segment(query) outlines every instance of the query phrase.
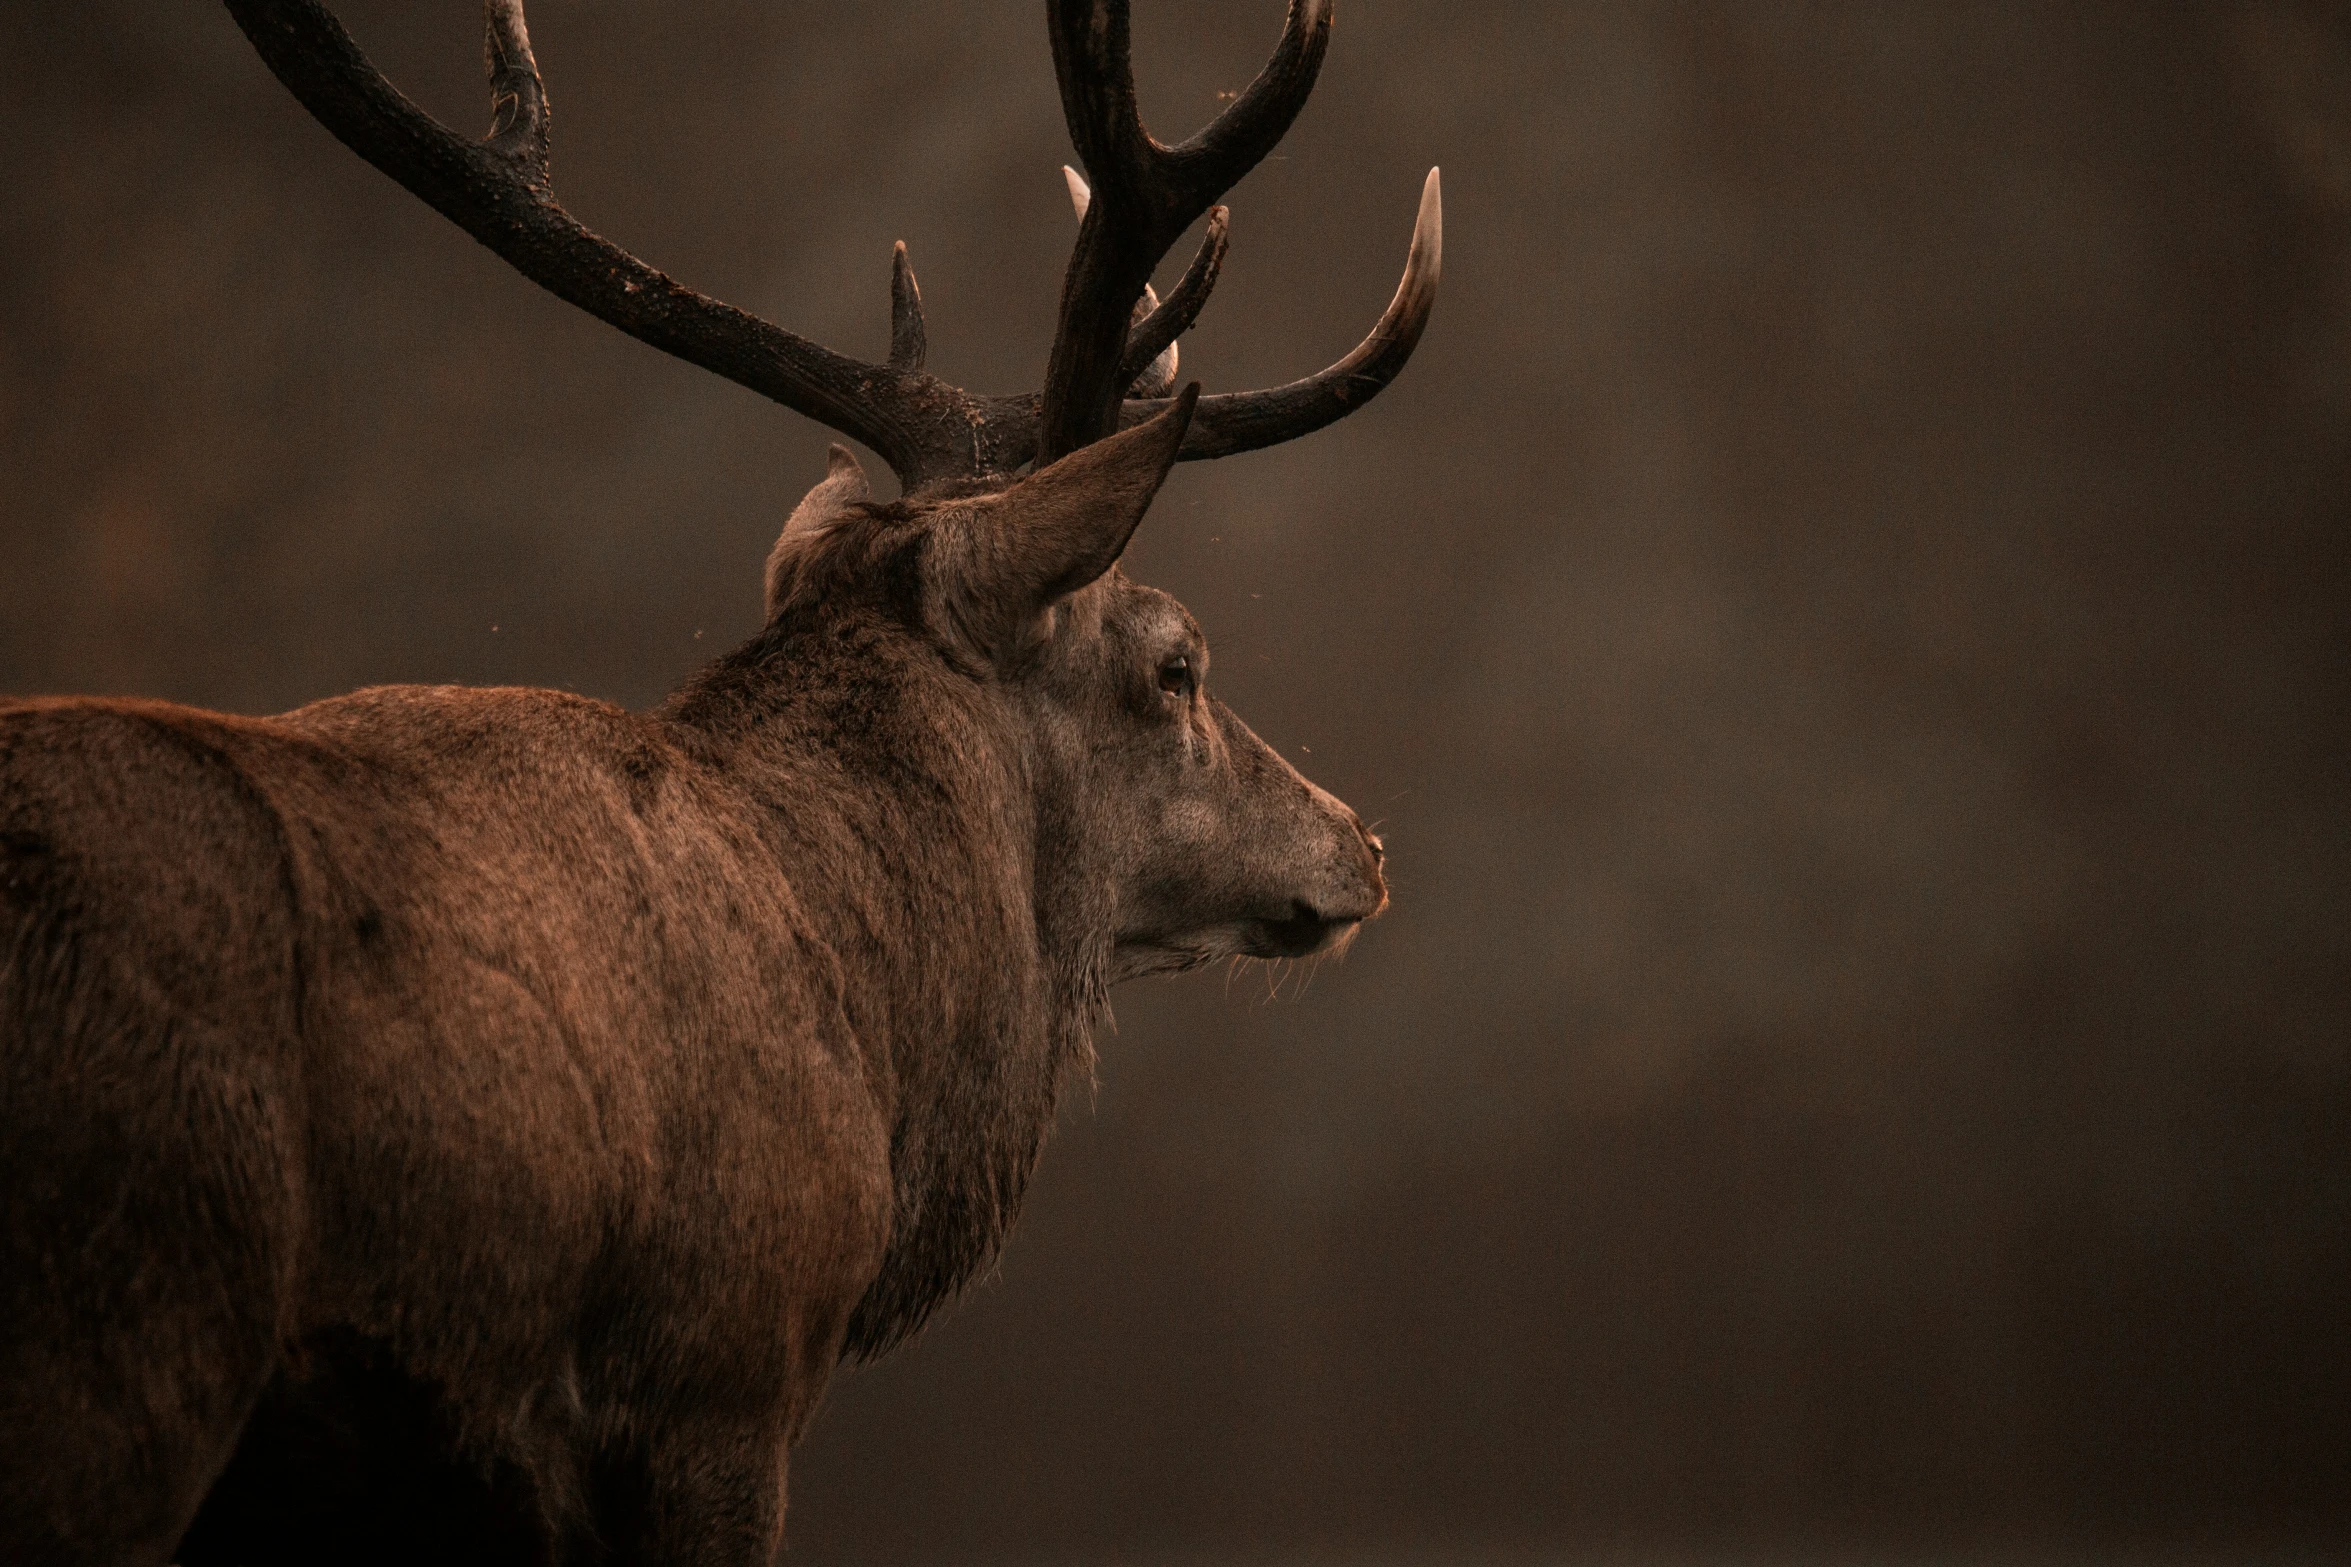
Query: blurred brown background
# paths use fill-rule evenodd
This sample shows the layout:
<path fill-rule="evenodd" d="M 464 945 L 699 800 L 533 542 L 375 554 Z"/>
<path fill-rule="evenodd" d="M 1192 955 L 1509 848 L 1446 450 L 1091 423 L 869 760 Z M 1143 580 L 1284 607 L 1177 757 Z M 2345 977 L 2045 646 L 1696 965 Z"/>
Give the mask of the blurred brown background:
<path fill-rule="evenodd" d="M 1289 379 L 1352 344 L 1394 286 L 1423 170 L 1445 166 L 1449 248 L 1441 302 L 1416 363 L 1369 411 L 1296 446 L 1178 472 L 1128 562 L 1200 614 L 1226 698 L 1389 836 L 1397 904 L 1342 967 L 1131 988 L 1000 1273 L 911 1353 L 842 1380 L 794 1472 L 794 1557 L 819 1562 L 1500 1552 L 2249 1551 L 2351 1546 L 2351 638 L 2351 11 L 2344 6 L 1344 4 L 1323 85 L 1287 144 L 1235 195 L 1233 260 L 1184 361 L 1213 391 Z M 256 711 L 382 681 L 543 682 L 641 705 L 754 624 L 763 549 L 821 463 L 824 432 L 543 297 L 312 126 L 207 4 L 6 2 L 0 33 L 0 689 L 135 692 Z M 1039 6 L 534 0 L 563 196 L 594 227 L 690 282 L 852 353 L 882 353 L 890 241 L 908 240 L 927 295 L 935 370 L 984 390 L 1036 384 L 1073 221 Z M 1275 0 L 1156 1 L 1136 18 L 1146 111 L 1171 140 L 1252 75 L 1280 22 Z M 348 0 L 345 20 L 398 83 L 464 129 L 487 120 L 468 0 Z"/>

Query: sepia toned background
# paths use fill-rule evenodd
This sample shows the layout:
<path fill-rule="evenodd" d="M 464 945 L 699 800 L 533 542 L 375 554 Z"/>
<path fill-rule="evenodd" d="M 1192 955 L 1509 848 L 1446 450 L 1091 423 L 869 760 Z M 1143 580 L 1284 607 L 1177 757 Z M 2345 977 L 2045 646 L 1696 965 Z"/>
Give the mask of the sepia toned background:
<path fill-rule="evenodd" d="M 1183 361 L 1213 392 L 1292 378 L 1349 347 L 1394 287 L 1423 171 L 1445 168 L 1447 268 L 1432 329 L 1402 381 L 1356 418 L 1290 447 L 1177 472 L 1127 561 L 1199 614 L 1225 698 L 1388 837 L 1396 904 L 1339 965 L 1130 987 L 1001 1269 L 912 1351 L 840 1380 L 793 1472 L 793 1559 L 836 1562 L 2101 1552 L 2207 1558 L 2351 1548 L 2351 6 L 1483 4 L 1345 0 L 1319 93 L 1280 151 L 1234 194 L 1232 260 Z M 821 463 L 825 432 L 542 296 L 315 128 L 202 0 L 0 2 L 0 690 L 142 693 L 250 712 L 389 681 L 535 682 L 642 706 L 755 625 L 764 548 Z M 555 107 L 557 189 L 588 224 L 688 282 L 853 354 L 882 355 L 890 242 L 910 243 L 941 375 L 986 391 L 1038 383 L 1072 224 L 1056 168 L 1068 155 L 1037 5 L 533 0 L 533 35 Z M 1280 26 L 1277 0 L 1145 0 L 1135 20 L 1145 111 L 1171 141 L 1252 75 Z M 477 10 L 463 0 L 346 0 L 343 16 L 394 81 L 461 128 L 485 123 Z"/>

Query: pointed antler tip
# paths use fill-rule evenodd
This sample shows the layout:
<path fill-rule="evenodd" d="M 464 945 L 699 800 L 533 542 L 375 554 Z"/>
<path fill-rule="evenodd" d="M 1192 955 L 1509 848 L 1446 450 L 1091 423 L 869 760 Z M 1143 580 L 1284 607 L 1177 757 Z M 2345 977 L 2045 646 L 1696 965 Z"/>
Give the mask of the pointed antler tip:
<path fill-rule="evenodd" d="M 1062 169 L 1070 198 L 1077 217 L 1082 221 L 1085 216 L 1091 201 L 1091 189 L 1084 177 L 1072 166 L 1065 164 Z"/>
<path fill-rule="evenodd" d="M 894 370 L 919 371 L 923 368 L 927 351 L 920 292 L 905 242 L 899 239 L 893 246 L 891 293 L 892 329 L 888 363 Z"/>
<path fill-rule="evenodd" d="M 1442 242 L 1442 202 L 1439 170 L 1433 166 L 1425 182 L 1408 259 L 1408 271 L 1421 270 L 1432 284 L 1440 270 Z"/>

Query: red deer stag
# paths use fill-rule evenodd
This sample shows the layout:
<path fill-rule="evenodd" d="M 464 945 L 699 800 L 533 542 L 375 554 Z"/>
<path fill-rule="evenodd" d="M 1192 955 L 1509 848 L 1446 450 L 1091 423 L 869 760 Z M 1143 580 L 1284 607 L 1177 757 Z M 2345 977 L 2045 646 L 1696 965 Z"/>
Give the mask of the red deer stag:
<path fill-rule="evenodd" d="M 836 1364 L 897 1345 L 996 1254 L 1111 983 L 1236 955 L 1283 958 L 1322 950 L 1384 907 L 1380 845 L 1348 807 L 1302 778 L 1206 692 L 1207 650 L 1186 611 L 1115 565 L 1170 465 L 1284 442 L 1356 409 L 1399 371 L 1431 311 L 1439 268 L 1438 181 L 1429 175 L 1401 289 L 1368 340 L 1323 373 L 1265 392 L 1174 396 L 1168 356 L 1216 281 L 1228 230 L 1218 198 L 1275 146 L 1308 95 L 1329 41 L 1330 0 L 1294 0 L 1271 62 L 1205 131 L 1167 147 L 1137 118 L 1124 0 L 1048 0 L 1050 40 L 1069 130 L 1091 180 L 1041 395 L 976 396 L 926 374 L 919 293 L 899 247 L 888 361 L 859 363 L 685 288 L 583 228 L 549 193 L 547 103 L 516 0 L 486 4 L 493 129 L 479 143 L 454 135 L 395 92 L 315 0 L 227 0 L 267 67 L 338 138 L 544 287 L 628 332 L 856 438 L 896 471 L 903 498 L 878 502 L 845 448 L 785 524 L 765 568 L 765 630 L 645 715 L 554 691 L 386 688 L 255 720 L 132 700 L 32 699 L 0 711 L 0 1561 L 30 1563 L 528 1562 L 771 1563 L 780 1551 L 787 1456 Z M 1145 293 L 1154 266 L 1205 215 L 1205 242 L 1164 303 Z"/>

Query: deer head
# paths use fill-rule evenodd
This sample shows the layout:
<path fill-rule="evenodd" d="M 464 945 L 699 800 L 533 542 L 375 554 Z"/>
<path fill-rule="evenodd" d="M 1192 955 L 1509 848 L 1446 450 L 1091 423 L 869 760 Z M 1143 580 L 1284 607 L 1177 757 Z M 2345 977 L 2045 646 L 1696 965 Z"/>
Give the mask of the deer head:
<path fill-rule="evenodd" d="M 1123 0 L 1049 0 L 1048 23 L 1066 121 L 1089 180 L 1067 171 L 1081 220 L 1041 393 L 971 394 L 927 373 L 920 294 L 902 242 L 893 255 L 891 348 L 885 364 L 858 362 L 692 291 L 593 234 L 556 203 L 549 184 L 549 108 L 518 0 L 486 0 L 492 130 L 479 142 L 456 136 L 393 90 L 316 0 L 228 0 L 230 9 L 279 79 L 339 138 L 541 285 L 644 341 L 739 382 L 866 444 L 897 474 L 902 498 L 877 504 L 856 459 L 842 446 L 783 531 L 767 564 L 768 649 L 862 616 L 921 655 L 910 664 L 949 673 L 1008 724 L 1038 789 L 1040 871 L 1108 953 L 1095 972 L 1120 977 L 1236 955 L 1283 958 L 1320 950 L 1384 906 L 1379 844 L 1346 807 L 1299 776 L 1206 691 L 1207 649 L 1190 617 L 1169 597 L 1125 580 L 1115 562 L 1174 461 L 1225 456 L 1291 439 L 1360 408 L 1401 370 L 1433 308 L 1442 235 L 1438 173 L 1428 175 L 1401 285 L 1370 336 L 1325 371 L 1268 391 L 1174 395 L 1175 343 L 1205 305 L 1227 249 L 1230 213 L 1217 200 L 1276 145 L 1310 93 L 1330 36 L 1330 0 L 1292 0 L 1279 46 L 1258 78 L 1202 132 L 1172 147 L 1149 136 L 1136 109 Z M 1164 302 L 1148 281 L 1175 242 L 1205 215 L 1201 247 Z"/>
<path fill-rule="evenodd" d="M 892 643 L 881 662 L 936 674 L 916 700 L 987 708 L 993 732 L 1014 735 L 1040 824 L 1033 847 L 1048 940 L 1107 981 L 1193 966 L 1221 957 L 1297 958 L 1320 950 L 1383 908 L 1382 847 L 1347 807 L 1300 776 L 1207 691 L 1208 649 L 1193 619 L 1169 596 L 1127 580 L 1114 564 L 1176 457 L 1197 403 L 1189 387 L 1164 412 L 992 492 L 877 507 L 853 455 L 835 445 L 828 475 L 796 509 L 770 557 L 764 658 L 809 659 L 857 625 Z"/>

